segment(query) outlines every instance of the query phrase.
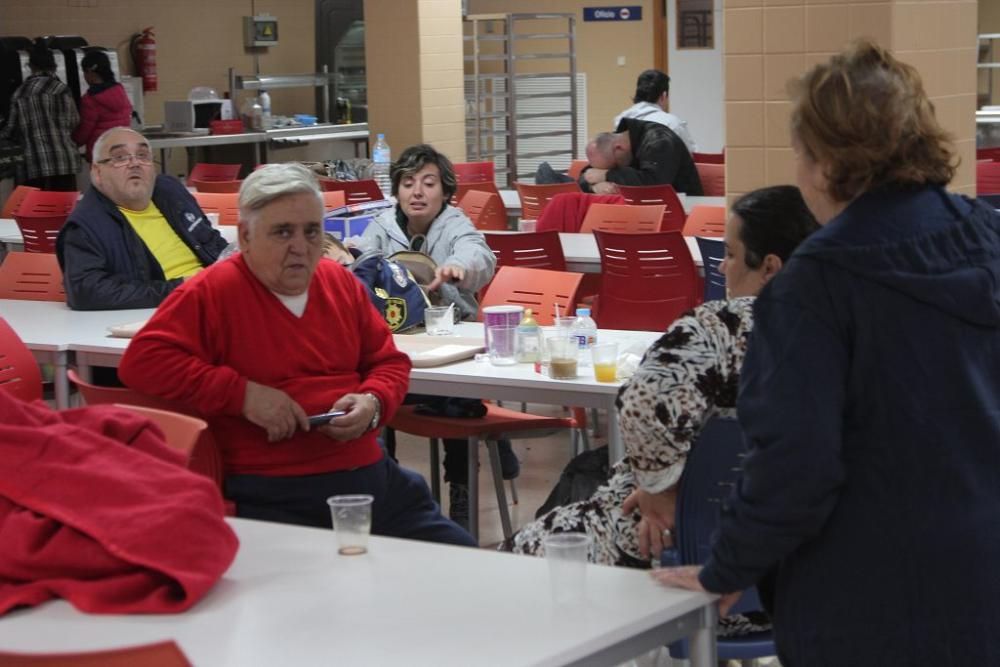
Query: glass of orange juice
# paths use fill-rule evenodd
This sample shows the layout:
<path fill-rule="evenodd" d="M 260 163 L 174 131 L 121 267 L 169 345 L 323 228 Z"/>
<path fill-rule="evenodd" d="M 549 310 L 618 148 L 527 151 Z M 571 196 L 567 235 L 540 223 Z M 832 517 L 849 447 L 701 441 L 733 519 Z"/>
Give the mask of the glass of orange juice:
<path fill-rule="evenodd" d="M 617 365 L 618 347 L 617 343 L 611 342 L 609 343 L 600 343 L 595 345 L 591 348 L 595 378 L 599 382 L 615 382 L 617 378 Z"/>

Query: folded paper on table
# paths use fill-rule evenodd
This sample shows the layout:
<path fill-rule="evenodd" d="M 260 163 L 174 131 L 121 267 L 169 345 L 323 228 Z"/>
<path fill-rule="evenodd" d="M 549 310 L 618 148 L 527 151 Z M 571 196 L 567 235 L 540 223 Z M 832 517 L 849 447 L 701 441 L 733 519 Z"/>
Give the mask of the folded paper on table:
<path fill-rule="evenodd" d="M 478 338 L 444 337 L 433 337 L 398 334 L 393 337 L 397 348 L 409 356 L 414 367 L 420 368 L 438 366 L 453 362 L 471 358 L 485 349 L 482 340 Z"/>
<path fill-rule="evenodd" d="M 107 329 L 112 337 L 127 338 L 133 338 L 139 331 L 146 324 L 147 320 L 135 322 L 111 326 Z"/>

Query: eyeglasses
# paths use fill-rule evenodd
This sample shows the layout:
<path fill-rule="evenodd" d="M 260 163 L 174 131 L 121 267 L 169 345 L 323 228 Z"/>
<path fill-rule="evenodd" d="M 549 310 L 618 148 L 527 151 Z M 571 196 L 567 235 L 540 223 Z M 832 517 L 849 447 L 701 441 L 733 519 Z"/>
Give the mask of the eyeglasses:
<path fill-rule="evenodd" d="M 150 165 L 153 161 L 153 157 L 151 153 L 147 151 L 140 151 L 134 154 L 126 153 L 117 153 L 113 154 L 107 158 L 97 161 L 98 164 L 109 164 L 114 167 L 125 167 L 133 158 L 139 165 Z"/>

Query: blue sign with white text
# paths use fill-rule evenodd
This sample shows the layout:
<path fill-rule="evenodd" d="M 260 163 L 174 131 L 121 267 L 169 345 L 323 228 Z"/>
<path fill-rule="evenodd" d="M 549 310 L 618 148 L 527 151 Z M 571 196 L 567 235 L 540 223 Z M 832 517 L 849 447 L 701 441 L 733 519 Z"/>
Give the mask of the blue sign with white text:
<path fill-rule="evenodd" d="M 612 7 L 585 7 L 583 10 L 583 21 L 637 21 L 642 19 L 642 6 L 616 6 Z"/>

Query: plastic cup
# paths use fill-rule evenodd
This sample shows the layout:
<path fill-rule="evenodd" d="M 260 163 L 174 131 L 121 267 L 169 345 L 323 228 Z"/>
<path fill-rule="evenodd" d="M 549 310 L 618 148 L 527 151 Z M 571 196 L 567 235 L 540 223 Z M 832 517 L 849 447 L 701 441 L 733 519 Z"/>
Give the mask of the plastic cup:
<path fill-rule="evenodd" d="M 340 495 L 328 497 L 327 502 L 331 509 L 333 528 L 336 536 L 339 555 L 360 555 L 367 552 L 368 539 L 371 529 L 371 516 L 373 495 Z"/>
<path fill-rule="evenodd" d="M 487 334 L 489 327 L 502 325 L 515 327 L 519 325 L 523 315 L 524 309 L 522 306 L 512 305 L 496 305 L 482 308 L 482 318 L 484 326 L 484 335 Z M 487 337 L 486 341 L 487 347 L 489 342 Z"/>
<path fill-rule="evenodd" d="M 588 558 L 591 550 L 592 538 L 584 533 L 555 533 L 543 537 L 544 554 L 549 563 L 550 586 L 553 602 L 558 605 L 580 602 L 586 598 L 586 573 Z"/>
<path fill-rule="evenodd" d="M 439 336 L 451 335 L 454 333 L 453 308 L 449 307 L 434 306 L 425 308 L 424 314 L 425 326 L 428 335 Z"/>
<path fill-rule="evenodd" d="M 576 318 L 575 316 L 560 316 L 554 318 L 554 324 L 556 329 L 560 331 L 564 331 L 568 333 L 572 328 Z"/>
<path fill-rule="evenodd" d="M 595 344 L 591 349 L 595 379 L 599 382 L 615 382 L 617 378 L 617 366 L 618 346 L 616 342 Z"/>
<path fill-rule="evenodd" d="M 577 377 L 578 359 L 578 345 L 576 339 L 566 336 L 559 335 L 546 339 L 549 355 L 549 376 L 554 379 L 573 379 Z"/>
<path fill-rule="evenodd" d="M 507 325 L 497 325 L 487 327 L 487 350 L 492 364 L 497 366 L 512 365 L 516 363 L 516 327 Z"/>

